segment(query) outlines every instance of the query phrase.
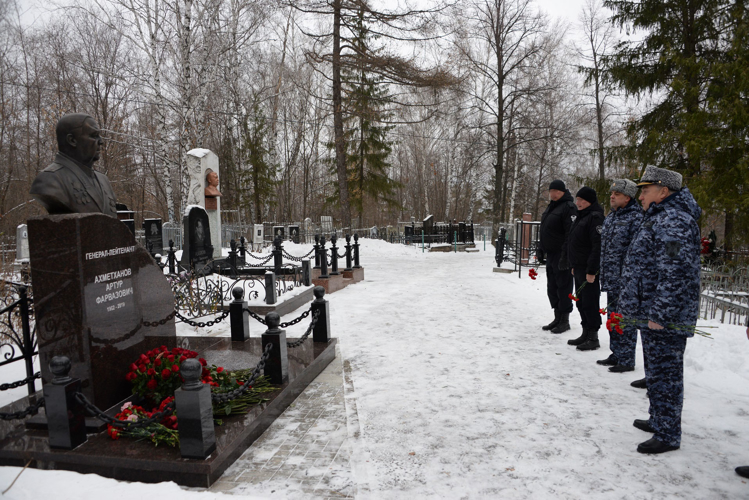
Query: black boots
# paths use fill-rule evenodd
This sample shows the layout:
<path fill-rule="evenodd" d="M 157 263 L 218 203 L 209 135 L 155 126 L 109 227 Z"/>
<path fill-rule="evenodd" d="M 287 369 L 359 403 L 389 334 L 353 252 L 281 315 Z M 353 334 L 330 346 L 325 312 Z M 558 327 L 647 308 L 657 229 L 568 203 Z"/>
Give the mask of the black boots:
<path fill-rule="evenodd" d="M 645 389 L 647 388 L 646 384 L 646 380 L 645 378 L 633 381 L 630 385 L 633 387 L 638 388 Z"/>
<path fill-rule="evenodd" d="M 558 334 L 565 332 L 570 330 L 569 317 L 570 313 L 560 313 L 559 319 L 557 324 L 551 329 L 551 333 Z"/>
<path fill-rule="evenodd" d="M 600 365 L 607 366 L 614 366 L 618 365 L 618 361 L 617 357 L 612 354 L 611 355 L 605 359 L 603 360 L 597 360 L 596 363 Z"/>
<path fill-rule="evenodd" d="M 543 326 L 542 329 L 546 331 L 551 330 L 556 327 L 559 323 L 560 319 L 560 314 L 558 310 L 554 308 L 554 313 L 555 317 L 553 321 L 547 325 Z"/>
<path fill-rule="evenodd" d="M 585 342 L 577 346 L 577 350 L 585 351 L 598 349 L 600 346 L 598 336 L 598 330 L 587 330 L 587 337 L 585 340 Z"/>
<path fill-rule="evenodd" d="M 638 452 L 646 454 L 658 454 L 679 449 L 679 446 L 673 446 L 663 442 L 654 437 L 638 445 L 637 450 Z"/>
<path fill-rule="evenodd" d="M 646 432 L 655 433 L 655 431 L 648 420 L 640 419 L 635 419 L 633 423 L 633 426 L 641 430 Z"/>
<path fill-rule="evenodd" d="M 632 367 L 624 365 L 616 364 L 618 365 L 612 366 L 609 368 L 609 372 L 616 373 L 623 373 L 627 372 L 634 371 L 634 367 L 632 365 Z"/>
<path fill-rule="evenodd" d="M 585 328 L 584 327 L 581 336 L 577 338 L 568 340 L 567 342 L 569 346 L 570 345 L 577 346 L 582 344 L 586 341 L 589 331 Z"/>
<path fill-rule="evenodd" d="M 749 466 L 740 466 L 735 468 L 736 473 L 742 477 L 747 478 L 749 478 Z"/>

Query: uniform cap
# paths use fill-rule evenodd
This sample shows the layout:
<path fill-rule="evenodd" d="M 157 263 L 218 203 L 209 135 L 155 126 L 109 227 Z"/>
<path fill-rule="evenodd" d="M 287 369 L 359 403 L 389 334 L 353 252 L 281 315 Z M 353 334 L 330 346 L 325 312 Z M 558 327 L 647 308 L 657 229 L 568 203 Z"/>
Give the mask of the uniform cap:
<path fill-rule="evenodd" d="M 618 192 L 630 197 L 631 198 L 636 198 L 638 188 L 636 183 L 631 180 L 627 179 L 614 179 L 609 192 Z"/>
<path fill-rule="evenodd" d="M 682 187 L 682 175 L 677 172 L 666 169 L 653 166 L 647 166 L 640 181 L 637 185 L 641 186 L 654 184 L 667 187 L 673 191 L 679 191 Z"/>

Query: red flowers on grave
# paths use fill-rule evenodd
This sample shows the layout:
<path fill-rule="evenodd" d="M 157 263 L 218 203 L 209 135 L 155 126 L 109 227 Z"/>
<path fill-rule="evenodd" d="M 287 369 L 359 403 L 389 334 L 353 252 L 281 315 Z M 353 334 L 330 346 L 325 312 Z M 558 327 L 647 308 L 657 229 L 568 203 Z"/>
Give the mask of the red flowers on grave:
<path fill-rule="evenodd" d="M 108 424 L 107 434 L 115 441 L 121 437 L 131 437 L 139 439 L 148 439 L 156 445 L 165 444 L 173 447 L 179 445 L 179 436 L 177 430 L 177 417 L 174 413 L 165 417 L 159 422 L 154 422 L 144 427 L 130 427 L 118 428 Z M 175 397 L 168 397 L 163 400 L 158 407 L 151 411 L 146 410 L 144 407 L 127 402 L 121 407 L 121 411 L 114 418 L 124 422 L 136 422 L 140 420 L 150 419 L 157 413 L 164 411 L 166 405 L 173 401 Z"/>
<path fill-rule="evenodd" d="M 532 269 L 529 269 L 529 277 L 533 280 L 535 280 L 537 278 L 538 274 L 534 268 L 530 268 Z"/>
<path fill-rule="evenodd" d="M 181 386 L 182 379 L 179 373 L 179 364 L 186 359 L 197 357 L 197 352 L 177 347 L 170 351 L 166 346 L 161 346 L 140 355 L 137 361 L 130 365 L 130 371 L 125 378 L 133 384 L 133 393 L 155 404 L 174 394 L 175 390 Z"/>
<path fill-rule="evenodd" d="M 702 237 L 701 240 L 701 254 L 704 255 L 711 253 L 710 246 L 712 242 L 708 237 Z"/>

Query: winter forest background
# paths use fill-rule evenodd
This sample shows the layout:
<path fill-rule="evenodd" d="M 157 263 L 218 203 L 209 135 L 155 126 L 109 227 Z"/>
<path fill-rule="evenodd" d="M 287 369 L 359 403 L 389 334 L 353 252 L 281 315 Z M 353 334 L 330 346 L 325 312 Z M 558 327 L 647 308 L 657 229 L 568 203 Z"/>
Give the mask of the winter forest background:
<path fill-rule="evenodd" d="M 703 233 L 716 228 L 720 244 L 739 251 L 749 240 L 749 53 L 749 13 L 743 0 L 584 1 L 574 23 L 552 18 L 530 0 L 480 0 L 377 3 L 371 0 L 99 0 L 50 3 L 45 15 L 28 24 L 20 0 L 0 0 L 0 232 L 14 234 L 16 225 L 44 211 L 28 194 L 31 182 L 57 151 L 53 126 L 63 113 L 84 112 L 95 116 L 107 141 L 98 168 L 109 176 L 119 200 L 137 212 L 137 217 L 179 221 L 186 193 L 185 152 L 197 147 L 212 149 L 220 158 L 222 210 L 242 222 L 319 220 L 320 215 L 333 215 L 338 226 L 359 228 L 434 215 L 436 220 L 463 220 L 509 222 L 529 211 L 537 221 L 544 209 L 549 180 L 562 177 L 573 190 L 586 183 L 606 196 L 608 179 L 620 176 L 637 177 L 647 163 L 679 170 L 705 210 Z"/>

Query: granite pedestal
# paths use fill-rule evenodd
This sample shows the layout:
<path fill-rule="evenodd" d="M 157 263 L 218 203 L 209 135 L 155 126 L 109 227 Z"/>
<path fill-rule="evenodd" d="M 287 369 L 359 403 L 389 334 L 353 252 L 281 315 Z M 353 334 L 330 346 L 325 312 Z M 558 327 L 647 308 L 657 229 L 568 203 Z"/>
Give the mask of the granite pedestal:
<path fill-rule="evenodd" d="M 151 443 L 125 438 L 114 441 L 104 432 L 88 436 L 88 441 L 73 450 L 58 450 L 51 448 L 45 431 L 24 429 L 23 421 L 0 421 L 0 465 L 24 466 L 30 460 L 32 467 L 43 469 L 68 470 L 83 473 L 93 473 L 120 480 L 154 483 L 164 481 L 173 481 L 181 485 L 193 487 L 209 487 L 245 451 L 322 371 L 335 358 L 336 338 L 327 343 L 314 343 L 310 337 L 298 348 L 289 349 L 288 380 L 277 391 L 263 395 L 270 401 L 253 407 L 248 414 L 224 418 L 223 425 L 215 427 L 216 450 L 204 460 L 181 458 L 179 448 L 155 447 Z M 256 366 L 262 352 L 260 338 L 252 338 L 246 342 L 231 342 L 229 338 L 177 337 L 177 345 L 197 351 L 211 364 L 217 364 L 231 370 Z M 5 412 L 28 406 L 28 399 L 24 398 L 0 410 Z"/>

